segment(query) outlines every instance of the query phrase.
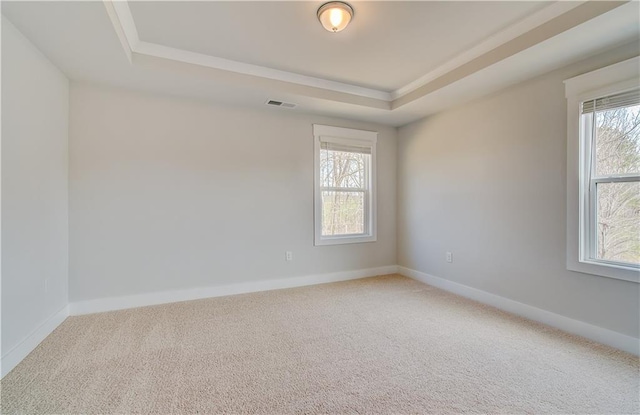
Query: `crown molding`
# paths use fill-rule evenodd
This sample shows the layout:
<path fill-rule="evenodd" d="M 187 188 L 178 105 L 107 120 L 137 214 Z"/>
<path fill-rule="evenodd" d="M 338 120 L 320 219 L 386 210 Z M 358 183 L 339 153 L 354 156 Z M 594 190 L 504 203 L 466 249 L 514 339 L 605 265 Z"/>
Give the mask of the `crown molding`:
<path fill-rule="evenodd" d="M 391 93 L 333 81 L 270 68 L 212 56 L 143 41 L 139 41 L 134 49 L 135 53 L 183 62 L 236 73 L 292 83 L 305 86 L 322 89 L 390 102 L 391 100 Z"/>
<path fill-rule="evenodd" d="M 113 10 L 117 18 L 110 17 L 117 32 L 124 33 L 128 48 L 133 53 L 178 61 L 241 74 L 254 76 L 337 92 L 390 102 L 392 98 L 390 92 L 358 86 L 271 68 L 198 53 L 140 40 L 132 14 L 127 1 L 120 1 L 104 0 L 108 10 Z"/>
<path fill-rule="evenodd" d="M 588 1 L 581 3 L 576 7 L 562 13 L 524 33 L 459 66 L 431 81 L 396 99 L 392 103 L 392 110 L 423 97 L 484 69 L 554 37 L 564 32 L 627 3 L 629 1 Z"/>
<path fill-rule="evenodd" d="M 391 111 L 423 97 L 572 28 L 628 2 L 620 1 L 595 2 L 589 1 L 556 1 L 483 40 L 475 46 L 461 53 L 417 79 L 391 92 L 329 80 L 194 52 L 140 40 L 136 25 L 127 0 L 103 0 L 110 19 L 128 57 L 132 64 L 143 63 L 147 65 L 159 64 L 177 69 L 195 70 L 191 66 L 210 69 L 204 76 L 220 76 L 224 73 L 234 74 L 244 81 L 250 80 L 257 85 L 266 86 L 276 80 L 280 89 L 286 85 L 286 90 L 308 96 Z"/>
<path fill-rule="evenodd" d="M 275 80 L 257 76 L 195 64 L 174 59 L 155 56 L 143 53 L 132 52 L 132 63 L 137 66 L 150 68 L 155 70 L 161 69 L 199 79 L 207 79 L 217 82 L 239 85 L 246 88 L 259 88 L 276 90 L 280 93 L 285 93 L 323 100 L 389 111 L 390 107 L 390 101 L 375 99 L 347 93 L 334 91 L 324 88 L 313 87 L 284 81 Z"/>
<path fill-rule="evenodd" d="M 129 45 L 132 51 L 135 51 L 140 41 L 136 25 L 131 12 L 127 1 L 105 1 L 105 3 L 111 4 L 118 18 L 118 21 Z"/>
<path fill-rule="evenodd" d="M 113 26 L 117 36 L 121 44 L 130 63 L 132 63 L 132 56 L 133 52 L 130 45 L 136 43 L 138 38 L 137 35 L 137 31 L 133 32 L 135 33 L 135 39 L 129 39 L 126 32 L 124 28 L 125 26 L 120 19 L 119 15 L 116 11 L 116 7 L 118 7 L 118 2 L 104 1 L 103 4 L 104 4 L 109 18 Z M 135 31 L 135 25 L 133 27 Z"/>
<path fill-rule="evenodd" d="M 395 100 L 410 93 L 426 84 L 467 63 L 511 40 L 547 22 L 552 19 L 573 9 L 587 1 L 561 1 L 553 3 L 522 19 L 514 23 L 502 30 L 490 36 L 473 47 L 457 55 L 438 67 L 417 79 L 403 86 L 392 92 L 392 99 Z"/>

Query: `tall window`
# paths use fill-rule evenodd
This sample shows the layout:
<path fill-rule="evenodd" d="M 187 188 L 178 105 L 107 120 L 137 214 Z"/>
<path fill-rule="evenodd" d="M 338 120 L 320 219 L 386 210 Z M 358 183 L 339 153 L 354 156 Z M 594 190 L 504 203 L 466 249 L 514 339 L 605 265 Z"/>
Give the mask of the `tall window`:
<path fill-rule="evenodd" d="M 377 133 L 366 131 L 319 125 L 314 125 L 315 155 L 315 244 L 320 245 L 367 242 L 376 241 L 375 192 L 375 152 Z"/>
<path fill-rule="evenodd" d="M 586 197 L 585 216 L 585 257 L 590 260 L 625 266 L 639 267 L 640 263 L 640 90 L 635 89 L 586 101 L 581 104 L 581 129 L 585 152 L 585 178 L 583 184 Z"/>
<path fill-rule="evenodd" d="M 640 58 L 633 58 L 565 81 L 566 95 L 568 100 L 567 183 L 567 268 L 571 270 L 630 281 L 640 282 Z"/>

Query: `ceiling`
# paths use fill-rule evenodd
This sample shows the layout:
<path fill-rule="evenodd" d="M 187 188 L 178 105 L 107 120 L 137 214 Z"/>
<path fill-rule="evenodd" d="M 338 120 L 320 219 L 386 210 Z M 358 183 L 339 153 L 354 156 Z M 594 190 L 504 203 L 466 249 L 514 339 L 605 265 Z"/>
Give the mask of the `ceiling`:
<path fill-rule="evenodd" d="M 488 37 L 544 7 L 542 2 L 407 2 L 401 5 L 391 2 L 354 2 L 356 14 L 348 29 L 340 34 L 327 33 L 315 18 L 318 2 L 138 2 L 129 4 L 140 40 L 247 63 L 390 92 L 415 80 Z M 453 27 L 464 27 L 466 30 L 447 30 Z"/>
<path fill-rule="evenodd" d="M 612 47 L 640 39 L 640 2 L 446 2 L 442 1 L 418 2 L 351 2 L 356 14 L 349 28 L 337 34 L 326 32 L 314 16 L 322 1 L 253 2 L 237 1 L 121 2 L 16 2 L 2 1 L 2 13 L 71 79 L 207 100 L 226 105 L 263 107 L 268 98 L 298 104 L 294 110 L 270 109 L 330 115 L 398 126 L 481 96 Z"/>

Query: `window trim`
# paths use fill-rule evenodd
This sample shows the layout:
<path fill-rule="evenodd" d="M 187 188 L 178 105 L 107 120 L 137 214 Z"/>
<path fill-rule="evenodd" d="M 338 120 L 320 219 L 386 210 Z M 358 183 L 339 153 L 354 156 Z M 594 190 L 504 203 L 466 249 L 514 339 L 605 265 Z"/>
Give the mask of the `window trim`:
<path fill-rule="evenodd" d="M 587 167 L 585 161 L 590 152 L 581 138 L 581 119 L 580 106 L 583 102 L 639 87 L 639 78 L 640 57 L 636 57 L 564 81 L 567 102 L 567 183 L 566 266 L 568 270 L 611 278 L 640 283 L 640 273 L 637 267 L 602 261 L 591 260 L 588 255 L 592 238 L 588 233 L 589 214 L 594 210 L 590 208 L 591 199 L 585 190 L 588 178 L 585 174 Z"/>
<path fill-rule="evenodd" d="M 377 213 L 376 156 L 377 132 L 315 124 L 313 124 L 314 146 L 314 246 L 373 242 L 377 241 Z M 322 236 L 322 205 L 320 175 L 320 159 L 321 141 L 327 141 L 371 148 L 371 158 L 368 175 L 368 187 L 365 191 L 365 207 L 364 215 L 367 232 L 360 234 L 354 234 L 330 236 Z"/>

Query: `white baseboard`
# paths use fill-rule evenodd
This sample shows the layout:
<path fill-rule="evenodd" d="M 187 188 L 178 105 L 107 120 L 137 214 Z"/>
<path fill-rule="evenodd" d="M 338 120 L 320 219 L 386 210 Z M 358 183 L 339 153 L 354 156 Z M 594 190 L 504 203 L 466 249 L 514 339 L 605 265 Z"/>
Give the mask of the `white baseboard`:
<path fill-rule="evenodd" d="M 71 303 L 52 316 L 16 346 L 2 356 L 0 360 L 1 377 L 5 376 L 32 351 L 70 315 L 78 315 L 207 298 L 305 286 L 358 279 L 382 275 L 398 273 L 416 280 L 506 311 L 592 340 L 640 356 L 640 339 L 586 323 L 448 280 L 404 267 L 392 265 L 374 268 L 262 281 L 247 282 L 235 284 L 116 297 L 76 302 Z"/>
<path fill-rule="evenodd" d="M 640 339 L 573 319 L 487 292 L 448 280 L 404 267 L 398 266 L 398 273 L 416 280 L 453 293 L 497 308 L 562 330 L 636 355 L 640 355 Z"/>
<path fill-rule="evenodd" d="M 3 377 L 13 369 L 69 316 L 69 308 L 66 306 L 50 317 L 43 323 L 19 343 L 1 357 L 0 362 L 0 367 L 1 377 Z"/>
<path fill-rule="evenodd" d="M 114 297 L 75 302 L 69 304 L 70 315 L 79 315 L 147 306 L 184 301 L 232 295 L 297 287 L 351 280 L 388 274 L 397 273 L 397 265 L 380 267 L 340 272 L 270 280 L 246 282 L 227 285 L 158 292 L 153 293 Z"/>

